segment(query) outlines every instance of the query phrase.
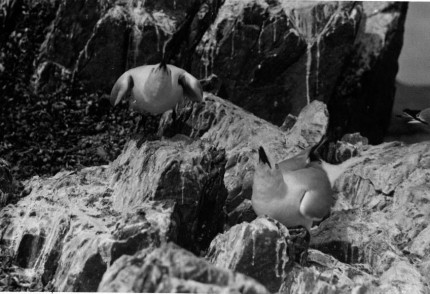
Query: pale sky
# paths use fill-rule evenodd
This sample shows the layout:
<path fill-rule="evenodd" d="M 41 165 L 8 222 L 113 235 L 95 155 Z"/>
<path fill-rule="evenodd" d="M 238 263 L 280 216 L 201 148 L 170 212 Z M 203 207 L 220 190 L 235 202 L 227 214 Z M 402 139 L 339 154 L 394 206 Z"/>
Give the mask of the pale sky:
<path fill-rule="evenodd" d="M 403 47 L 401 53 L 399 60 L 399 72 L 397 76 L 398 80 L 405 83 L 419 85 L 430 85 L 430 2 L 410 2 L 407 15 Z"/>

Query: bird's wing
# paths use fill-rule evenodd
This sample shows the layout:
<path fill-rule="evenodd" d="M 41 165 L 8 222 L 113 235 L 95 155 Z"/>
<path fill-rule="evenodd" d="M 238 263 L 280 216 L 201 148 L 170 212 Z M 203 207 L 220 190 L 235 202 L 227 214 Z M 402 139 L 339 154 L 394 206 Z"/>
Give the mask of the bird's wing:
<path fill-rule="evenodd" d="M 309 147 L 302 151 L 298 154 L 290 158 L 284 160 L 278 163 L 278 165 L 283 172 L 293 171 L 304 168 L 312 161 L 321 161 L 318 151 L 328 139 L 325 134 L 318 143 L 311 147 Z"/>
<path fill-rule="evenodd" d="M 186 96 L 193 101 L 197 102 L 201 102 L 203 99 L 203 93 L 201 85 L 199 81 L 193 76 L 184 70 L 183 72 L 179 74 L 178 79 L 178 84 L 182 86 L 184 93 L 185 97 Z"/>
<path fill-rule="evenodd" d="M 116 106 L 124 97 L 134 86 L 134 82 L 132 76 L 127 72 L 126 72 L 117 80 L 112 89 L 110 97 L 110 101 L 111 105 Z"/>
<path fill-rule="evenodd" d="M 427 109 L 424 109 L 420 112 L 418 113 L 417 118 L 421 120 L 420 121 L 426 124 L 430 124 L 430 108 L 425 108 Z"/>
<path fill-rule="evenodd" d="M 326 216 L 330 211 L 330 209 L 334 201 L 331 193 L 326 193 L 326 191 L 321 192 L 316 190 L 309 190 L 311 191 L 306 191 L 300 203 L 300 207 L 299 209 L 301 214 L 307 218 L 316 221 L 320 220 Z"/>
<path fill-rule="evenodd" d="M 403 113 L 404 117 L 409 119 L 410 121 L 408 122 L 413 123 L 422 123 L 427 124 L 429 123 L 425 121 L 420 118 L 421 114 L 422 111 L 419 110 L 405 109 L 404 108 Z M 426 111 L 425 109 L 424 111 Z"/>

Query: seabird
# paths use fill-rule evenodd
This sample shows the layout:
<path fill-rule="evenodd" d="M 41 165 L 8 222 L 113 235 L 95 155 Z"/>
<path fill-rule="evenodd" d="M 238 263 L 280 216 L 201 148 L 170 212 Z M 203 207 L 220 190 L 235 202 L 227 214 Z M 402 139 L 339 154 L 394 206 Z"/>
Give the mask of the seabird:
<path fill-rule="evenodd" d="M 148 114 L 157 115 L 174 108 L 183 101 L 184 95 L 193 101 L 200 102 L 203 100 L 203 92 L 199 80 L 184 70 L 173 65 L 167 64 L 164 61 L 158 64 L 140 66 L 129 70 L 122 74 L 113 86 L 110 97 L 110 102 L 115 107 L 122 99 L 128 95 L 130 96 L 130 108 L 142 114 Z"/>
<path fill-rule="evenodd" d="M 313 221 L 318 221 L 324 218 L 329 213 L 334 201 L 332 188 L 335 181 L 349 166 L 361 160 L 357 158 L 350 159 L 338 165 L 332 165 L 320 159 L 315 159 L 315 146 L 293 157 L 275 164 L 270 161 L 263 147 L 259 147 L 259 161 L 255 168 L 252 197 L 251 199 L 253 208 L 257 215 L 266 215 L 279 221 L 287 227 L 296 227 L 301 226 L 310 231 Z"/>
<path fill-rule="evenodd" d="M 416 123 L 423 124 L 427 126 L 429 126 L 430 122 L 430 108 L 426 108 L 422 110 L 403 109 L 403 117 L 409 119 L 408 123 Z"/>

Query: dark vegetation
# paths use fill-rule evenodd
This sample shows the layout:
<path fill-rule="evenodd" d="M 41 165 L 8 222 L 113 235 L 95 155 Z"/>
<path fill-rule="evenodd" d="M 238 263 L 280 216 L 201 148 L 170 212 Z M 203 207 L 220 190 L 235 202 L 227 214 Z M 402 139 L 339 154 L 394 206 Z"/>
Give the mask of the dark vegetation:
<path fill-rule="evenodd" d="M 138 115 L 128 111 L 125 101 L 115 109 L 111 108 L 107 100 L 101 98 L 107 93 L 85 91 L 78 81 L 66 81 L 63 86 L 51 93 L 36 94 L 31 83 L 38 55 L 38 49 L 45 39 L 47 23 L 53 19 L 52 10 L 38 6 L 49 5 L 42 1 L 31 8 L 21 0 L 19 17 L 9 35 L 1 38 L 0 49 L 0 157 L 10 163 L 13 176 L 20 181 L 35 175 L 51 175 L 63 169 L 73 169 L 95 165 L 106 164 L 116 158 L 134 127 Z"/>

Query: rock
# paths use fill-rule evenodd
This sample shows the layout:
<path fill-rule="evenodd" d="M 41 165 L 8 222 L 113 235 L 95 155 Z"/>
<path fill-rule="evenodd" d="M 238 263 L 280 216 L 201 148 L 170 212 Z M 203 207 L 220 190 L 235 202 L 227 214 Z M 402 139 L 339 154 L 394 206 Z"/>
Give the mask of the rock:
<path fill-rule="evenodd" d="M 112 176 L 110 183 L 112 190 L 112 203 L 118 212 L 126 212 L 135 207 L 139 207 L 150 201 L 163 201 L 172 200 L 176 202 L 175 209 L 176 235 L 178 244 L 194 252 L 205 249 L 214 236 L 222 230 L 225 221 L 225 217 L 222 209 L 227 195 L 223 182 L 225 161 L 225 156 L 224 152 L 198 140 L 188 146 L 185 141 L 162 141 L 148 142 L 139 148 L 136 146 L 136 142 L 129 142 L 123 152 L 111 166 Z"/>
<path fill-rule="evenodd" d="M 212 242 L 209 248 L 207 259 L 216 266 L 245 274 L 255 279 L 267 287 L 270 292 L 278 292 L 279 288 L 295 261 L 290 256 L 293 250 L 291 237 L 286 227 L 272 219 L 260 217 L 250 223 L 243 223 L 232 227 L 225 233 L 216 237 Z"/>
<path fill-rule="evenodd" d="M 97 23 L 94 28 L 91 36 L 80 53 L 75 66 L 73 74 L 75 79 L 86 82 L 86 88 L 93 91 L 102 90 L 110 92 L 112 86 L 120 75 L 124 72 L 124 57 L 127 53 L 123 45 L 127 42 L 129 27 L 129 18 L 128 11 L 122 7 L 116 6 L 107 11 Z M 103 67 L 103 74 L 99 71 Z"/>
<path fill-rule="evenodd" d="M 230 102 L 210 94 L 205 94 L 203 103 L 187 103 L 178 111 L 176 120 L 172 123 L 171 112 L 166 113 L 160 121 L 159 136 L 173 136 L 173 134 L 182 134 L 194 138 L 198 138 L 226 151 L 226 171 L 224 177 L 224 184 L 229 193 L 226 202 L 226 212 L 232 216 L 229 221 L 229 225 L 235 225 L 236 216 L 243 213 L 242 208 L 247 209 L 240 203 L 251 198 L 254 167 L 258 159 L 257 149 L 262 145 L 275 163 L 299 153 L 302 149 L 308 147 L 321 139 L 324 131 L 327 127 L 328 120 L 324 103 L 317 101 L 311 104 L 304 110 L 293 129 L 286 133 L 279 128 L 241 109 Z"/>
<path fill-rule="evenodd" d="M 31 269 L 37 279 L 41 279 L 44 286 L 52 282 L 56 291 L 95 291 L 106 269 L 117 259 L 124 254 L 132 255 L 140 249 L 156 247 L 170 240 L 199 254 L 206 249 L 215 235 L 222 230 L 224 222 L 222 208 L 227 194 L 223 186 L 224 167 L 225 163 L 224 153 L 200 141 L 188 145 L 181 140 L 172 142 L 160 141 L 147 142 L 138 149 L 135 141 L 130 141 L 121 156 L 110 167 L 104 166 L 84 169 L 78 172 L 62 172 L 51 178 L 33 178 L 25 185 L 31 189 L 31 193 L 15 205 L 9 205 L 0 212 L 2 221 L 0 225 L 1 247 L 12 251 L 17 265 L 22 268 Z"/>
<path fill-rule="evenodd" d="M 210 76 L 204 79 L 200 80 L 200 83 L 202 87 L 203 91 L 208 92 L 216 96 L 222 97 L 226 97 L 225 91 L 226 91 L 222 84 L 222 82 L 215 74 L 211 74 Z"/>
<path fill-rule="evenodd" d="M 74 85 L 83 85 L 86 90 L 108 92 L 121 73 L 132 67 L 160 62 L 163 53 L 168 62 L 184 68 L 200 79 L 206 79 L 215 74 L 220 80 L 212 92 L 277 125 L 281 125 L 289 114 L 297 117 L 303 107 L 315 99 L 327 104 L 332 117 L 330 132 L 336 140 L 344 134 L 358 132 L 369 138 L 371 143 L 381 142 L 388 125 L 394 94 L 394 79 L 397 72 L 397 58 L 400 53 L 407 3 L 386 2 L 370 3 L 336 1 L 292 2 L 287 0 L 265 1 L 242 1 L 238 0 L 220 1 L 162 1 L 126 2 L 118 0 L 101 1 L 85 0 L 60 2 L 40 0 L 41 6 L 50 6 L 55 19 L 47 18 L 46 37 L 36 52 L 40 52 L 34 60 L 37 72 L 46 64 L 53 64 L 73 74 Z M 49 79 L 47 89 L 58 82 Z M 45 89 L 41 79 L 36 89 Z"/>
<path fill-rule="evenodd" d="M 379 290 L 388 293 L 392 291 L 406 291 L 412 289 L 417 292 L 425 293 L 427 285 L 425 277 L 420 271 L 420 266 L 425 264 L 424 253 L 428 252 L 430 243 L 425 236 L 425 229 L 430 221 L 429 214 L 427 186 L 429 174 L 429 152 L 430 144 L 426 143 L 410 145 L 403 145 L 399 143 L 389 143 L 371 147 L 362 154 L 363 162 L 351 169 L 338 180 L 335 189 L 339 191 L 336 197 L 343 205 L 337 203 L 330 217 L 321 223 L 319 227 L 312 232 L 311 246 L 335 257 L 341 261 L 351 264 L 363 263 L 370 265 L 375 275 L 379 280 Z"/>
<path fill-rule="evenodd" d="M 308 259 L 309 267 L 302 267 L 296 264 L 288 274 L 279 292 L 284 293 L 358 293 L 352 291 L 357 288 L 366 289 L 372 289 L 377 283 L 376 279 L 368 272 L 370 269 L 363 265 L 351 265 L 343 263 L 329 255 L 323 253 L 317 250 L 310 249 L 308 253 Z M 374 293 L 370 291 L 368 293 Z"/>
<path fill-rule="evenodd" d="M 36 93 L 50 93 L 58 91 L 64 90 L 70 80 L 71 75 L 70 71 L 63 66 L 57 63 L 49 61 L 46 61 L 39 64 L 37 69 L 33 78 L 32 84 Z"/>
<path fill-rule="evenodd" d="M 287 140 L 290 140 L 295 143 L 297 142 L 304 148 L 308 147 L 309 145 L 312 146 L 318 143 L 327 131 L 329 120 L 328 113 L 326 105 L 322 102 L 315 100 L 308 105 L 303 108 L 298 117 L 295 123 L 292 128 L 288 130 L 287 135 Z"/>
<path fill-rule="evenodd" d="M 331 142 L 327 144 L 322 146 L 319 150 L 320 155 L 325 161 L 336 164 L 343 162 L 351 158 L 359 155 L 369 148 L 368 139 L 362 136 L 358 133 L 354 133 L 352 134 L 345 134 L 342 139 L 336 142 L 337 143 Z"/>
<path fill-rule="evenodd" d="M 55 19 L 50 26 L 44 42 L 41 46 L 40 53 L 38 57 L 38 62 L 51 61 L 63 66 L 69 70 L 73 69 L 79 56 L 81 51 L 84 49 L 86 44 L 93 34 L 93 30 L 101 17 L 107 12 L 108 8 L 112 5 L 111 1 L 79 0 L 74 1 L 62 1 L 58 7 Z"/>
<path fill-rule="evenodd" d="M 143 250 L 138 252 L 132 256 L 125 255 L 114 263 L 108 270 L 104 276 L 98 290 L 104 292 L 145 292 L 158 293 L 162 292 L 179 293 L 252 293 L 269 293 L 266 288 L 254 280 L 239 273 L 235 273 L 231 271 L 219 268 L 202 259 L 198 258 L 189 252 L 171 243 L 168 243 L 154 250 Z"/>
<path fill-rule="evenodd" d="M 288 113 L 298 115 L 301 109 L 315 99 L 325 101 L 332 93 L 336 80 L 340 76 L 343 63 L 352 48 L 360 15 L 359 5 L 349 2 L 323 2 L 303 3 L 287 1 L 226 1 L 220 8 L 216 19 L 210 29 L 206 32 L 197 48 L 193 64 L 192 71 L 207 76 L 211 73 L 218 75 L 226 86 L 229 99 L 236 104 L 271 122 L 280 125 Z"/>
<path fill-rule="evenodd" d="M 17 24 L 17 20 L 22 16 L 22 10 L 23 0 L 13 0 L 11 1 L 0 1 L 0 10 L 3 12 L 0 16 L 0 26 L 1 30 L 0 37 L 0 46 L 3 46 L 11 33 L 13 32 Z"/>
<path fill-rule="evenodd" d="M 403 42 L 403 35 L 407 9 L 407 3 L 393 2 L 363 2 L 363 15 L 351 55 L 345 66 L 341 81 L 337 84 L 328 106 L 331 117 L 331 125 L 330 132 L 337 133 L 339 138 L 346 133 L 360 132 L 364 136 L 368 138 L 370 143 L 374 144 L 381 143 L 390 123 L 391 111 L 393 105 L 395 89 L 395 79 L 398 69 L 398 58 Z"/>
<path fill-rule="evenodd" d="M 6 206 L 9 202 L 16 201 L 18 197 L 19 191 L 20 193 L 21 184 L 19 183 L 12 177 L 10 169 L 10 164 L 6 161 L 0 158 L 0 209 Z"/>

